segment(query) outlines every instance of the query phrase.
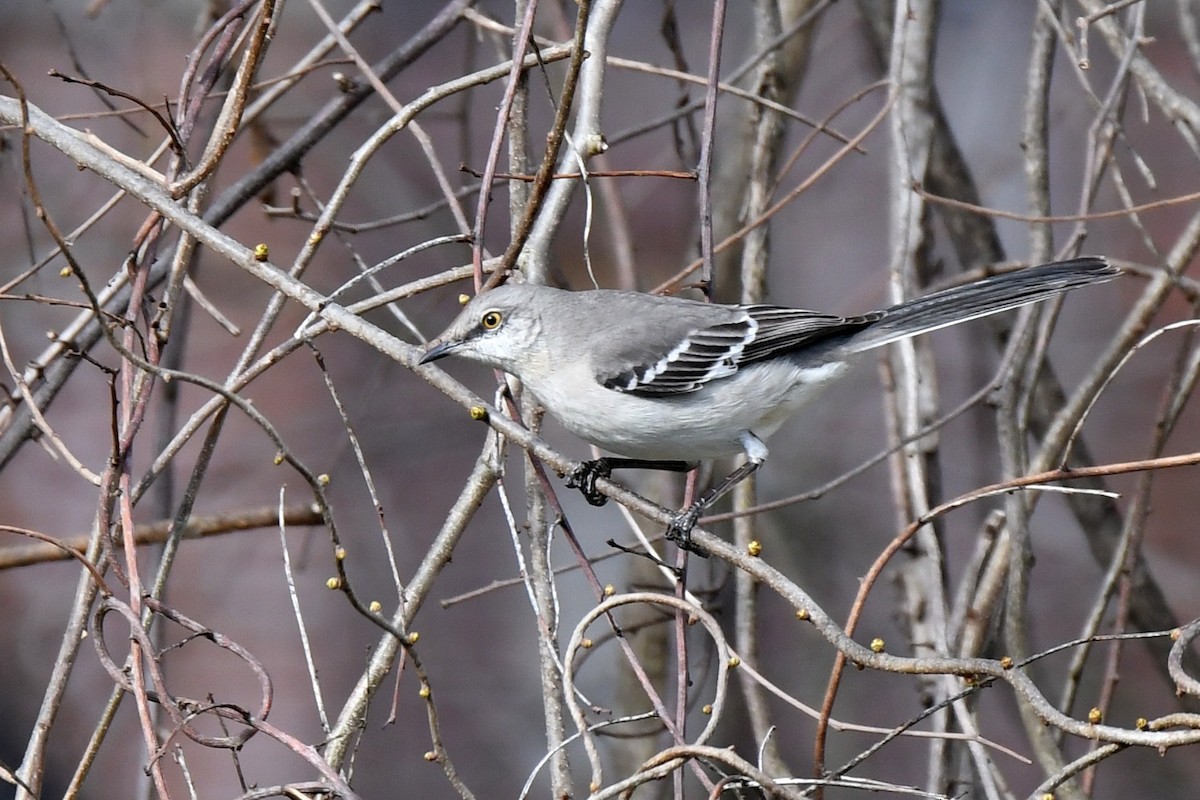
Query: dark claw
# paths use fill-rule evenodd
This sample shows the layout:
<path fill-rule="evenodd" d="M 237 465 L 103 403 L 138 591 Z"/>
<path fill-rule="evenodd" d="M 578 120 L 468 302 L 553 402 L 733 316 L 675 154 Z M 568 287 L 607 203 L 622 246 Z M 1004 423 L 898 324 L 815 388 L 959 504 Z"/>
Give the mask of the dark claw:
<path fill-rule="evenodd" d="M 609 498 L 597 490 L 596 481 L 601 478 L 608 479 L 611 475 L 611 465 L 604 459 L 582 462 L 567 479 L 567 487 L 572 488 L 578 488 L 588 503 L 594 506 L 602 506 L 606 504 Z"/>
<path fill-rule="evenodd" d="M 693 553 L 701 557 L 707 558 L 709 554 L 691 541 L 691 533 L 704 507 L 702 503 L 697 503 L 684 510 L 673 515 L 664 536 L 669 540 L 675 542 L 680 549 Z"/>
<path fill-rule="evenodd" d="M 598 490 L 596 484 L 598 479 L 609 479 L 614 468 L 649 468 L 682 471 L 689 469 L 690 465 L 684 462 L 652 462 L 634 459 L 602 458 L 583 462 L 567 477 L 566 485 L 570 488 L 577 488 L 592 506 L 604 506 L 609 498 Z M 710 555 L 691 541 L 691 532 L 702 512 L 715 498 L 706 496 L 688 508 L 673 515 L 665 534 L 667 539 L 676 543 L 679 548 L 702 557 Z"/>

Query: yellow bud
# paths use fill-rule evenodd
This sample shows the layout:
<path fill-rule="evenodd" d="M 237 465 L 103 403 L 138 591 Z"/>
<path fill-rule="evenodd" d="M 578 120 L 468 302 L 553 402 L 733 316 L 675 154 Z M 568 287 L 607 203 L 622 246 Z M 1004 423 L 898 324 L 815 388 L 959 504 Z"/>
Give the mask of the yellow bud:
<path fill-rule="evenodd" d="M 465 305 L 471 300 L 471 296 L 462 292 L 458 297 L 458 301 L 460 305 Z"/>
<path fill-rule="evenodd" d="M 335 576 L 328 579 L 326 583 L 327 588 L 331 590 L 336 590 L 341 588 L 341 582 L 340 578 Z"/>
<path fill-rule="evenodd" d="M 702 713 L 706 715 L 711 715 L 713 711 L 713 708 L 711 704 L 706 704 L 702 706 Z"/>
<path fill-rule="evenodd" d="M 880 653 L 884 651 L 885 647 L 885 641 L 881 638 L 874 638 L 870 643 L 869 648 L 875 653 Z"/>
<path fill-rule="evenodd" d="M 1092 724 L 1099 724 L 1103 719 L 1103 712 L 1097 707 L 1092 707 L 1088 713 L 1088 721 Z"/>
<path fill-rule="evenodd" d="M 738 667 L 741 662 L 740 658 L 736 656 L 733 656 L 729 658 L 728 664 L 729 668 L 733 669 Z"/>
<path fill-rule="evenodd" d="M 344 547 L 339 545 L 335 549 L 335 557 L 338 561 L 342 561 L 346 558 L 347 552 Z"/>
<path fill-rule="evenodd" d="M 1014 664 L 1013 659 L 1009 656 L 1005 656 L 1000 659 L 1000 663 L 1003 669 L 1008 670 L 1013 668 Z"/>
<path fill-rule="evenodd" d="M 1149 722 L 1145 717 L 1140 717 L 1135 721 L 1135 725 L 1138 730 L 1145 730 L 1149 727 Z"/>
<path fill-rule="evenodd" d="M 420 637 L 419 632 L 413 631 L 407 635 L 407 642 L 409 645 L 413 645 L 417 643 Z"/>
<path fill-rule="evenodd" d="M 382 607 L 381 603 L 378 601 L 371 601 L 368 607 L 370 611 L 374 613 L 378 613 L 381 611 Z"/>
<path fill-rule="evenodd" d="M 594 645 L 593 639 L 581 639 L 580 646 L 585 649 L 591 649 Z"/>
<path fill-rule="evenodd" d="M 315 246 L 321 242 L 323 238 L 322 234 L 318 232 L 314 231 L 308 238 L 308 243 Z"/>
<path fill-rule="evenodd" d="M 322 487 L 330 485 L 331 480 L 330 475 L 323 473 L 317 476 L 317 483 Z"/>
<path fill-rule="evenodd" d="M 603 588 L 603 596 L 608 597 L 614 596 L 616 592 L 615 587 L 611 584 L 606 584 Z"/>
<path fill-rule="evenodd" d="M 423 685 L 419 690 L 419 696 L 423 699 L 428 699 L 431 695 L 431 689 L 427 685 Z"/>
<path fill-rule="evenodd" d="M 760 556 L 762 549 L 762 545 L 760 541 L 756 540 L 751 540 L 747 546 L 747 551 L 750 556 L 755 557 Z"/>
<path fill-rule="evenodd" d="M 476 421 L 486 421 L 488 418 L 488 411 L 485 407 L 479 406 L 472 406 L 469 411 L 471 418 Z"/>
<path fill-rule="evenodd" d="M 428 751 L 424 753 L 423 758 L 428 762 L 433 762 L 437 761 L 437 754 L 433 751 Z"/>
<path fill-rule="evenodd" d="M 253 255 L 256 262 L 266 262 L 269 258 L 269 247 L 264 243 L 259 243 L 254 246 Z"/>
<path fill-rule="evenodd" d="M 274 457 L 273 461 L 276 466 L 282 464 L 285 459 L 285 457 L 282 452 L 277 452 Z"/>
<path fill-rule="evenodd" d="M 71 277 L 72 273 L 71 267 L 69 265 L 62 268 L 59 273 L 60 277 L 65 278 Z"/>
<path fill-rule="evenodd" d="M 796 609 L 795 615 L 798 620 L 803 621 L 807 621 L 811 618 L 808 610 L 804 608 Z"/>

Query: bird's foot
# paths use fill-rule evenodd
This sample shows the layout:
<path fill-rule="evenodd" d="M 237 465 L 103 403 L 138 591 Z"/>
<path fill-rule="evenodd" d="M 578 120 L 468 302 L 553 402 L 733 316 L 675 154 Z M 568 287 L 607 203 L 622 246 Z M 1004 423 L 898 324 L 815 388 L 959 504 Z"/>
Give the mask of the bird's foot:
<path fill-rule="evenodd" d="M 665 533 L 665 537 L 676 544 L 681 549 L 695 554 L 701 557 L 707 558 L 709 554 L 692 541 L 691 534 L 704 508 L 704 503 L 695 503 L 687 508 L 673 515 Z"/>
<path fill-rule="evenodd" d="M 588 503 L 594 506 L 602 506 L 607 503 L 608 497 L 600 492 L 595 484 L 598 479 L 607 479 L 611 477 L 612 467 L 607 459 L 602 458 L 583 462 L 568 476 L 566 484 L 569 488 L 578 488 Z"/>

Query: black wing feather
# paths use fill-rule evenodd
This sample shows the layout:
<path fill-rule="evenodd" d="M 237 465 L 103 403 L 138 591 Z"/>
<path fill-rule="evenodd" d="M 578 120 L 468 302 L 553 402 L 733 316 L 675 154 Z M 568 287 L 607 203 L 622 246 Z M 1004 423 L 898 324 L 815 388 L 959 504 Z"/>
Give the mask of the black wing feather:
<path fill-rule="evenodd" d="M 740 363 L 747 363 L 767 359 L 791 351 L 811 346 L 823 341 L 844 335 L 851 335 L 883 318 L 883 312 L 878 312 L 852 317 L 843 317 L 806 310 L 764 305 L 746 306 L 748 312 L 759 324 L 756 338 L 743 351 Z"/>
<path fill-rule="evenodd" d="M 606 388 L 644 396 L 657 396 L 688 393 L 698 390 L 709 381 L 735 373 L 743 350 L 754 340 L 757 324 L 748 313 L 734 320 L 690 331 L 671 350 L 652 361 L 636 364 L 614 375 L 598 377 Z"/>
<path fill-rule="evenodd" d="M 611 375 L 597 377 L 603 385 L 613 390 L 644 396 L 662 396 L 695 392 L 708 383 L 734 374 L 740 365 L 766 359 L 842 334 L 851 334 L 877 321 L 881 317 L 879 313 L 849 318 L 804 310 L 765 305 L 739 306 L 744 315 L 734 320 L 690 331 L 669 351 Z"/>

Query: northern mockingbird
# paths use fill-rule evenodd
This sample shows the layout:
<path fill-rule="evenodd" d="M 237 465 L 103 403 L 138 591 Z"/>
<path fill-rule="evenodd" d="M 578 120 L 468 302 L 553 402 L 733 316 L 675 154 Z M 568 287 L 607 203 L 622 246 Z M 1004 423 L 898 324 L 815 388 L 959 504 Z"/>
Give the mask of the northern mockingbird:
<path fill-rule="evenodd" d="M 619 467 L 653 467 L 684 471 L 704 459 L 745 453 L 746 462 L 678 516 L 668 533 L 683 541 L 703 509 L 760 466 L 769 453 L 764 441 L 820 389 L 845 373 L 856 355 L 898 340 L 1043 300 L 1068 290 L 1107 281 L 1121 273 L 1101 258 L 1086 257 L 1005 273 L 931 294 L 880 311 L 848 317 L 768 305 L 719 305 L 678 298 L 614 290 L 568 291 L 539 285 L 505 284 L 475 297 L 423 354 L 422 364 L 453 354 L 513 374 L 565 428 L 601 448 L 624 457 L 585 462 L 570 479 L 595 506 L 606 502 L 594 482 Z"/>

